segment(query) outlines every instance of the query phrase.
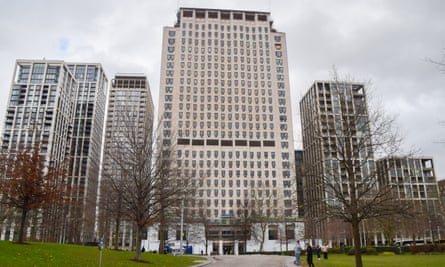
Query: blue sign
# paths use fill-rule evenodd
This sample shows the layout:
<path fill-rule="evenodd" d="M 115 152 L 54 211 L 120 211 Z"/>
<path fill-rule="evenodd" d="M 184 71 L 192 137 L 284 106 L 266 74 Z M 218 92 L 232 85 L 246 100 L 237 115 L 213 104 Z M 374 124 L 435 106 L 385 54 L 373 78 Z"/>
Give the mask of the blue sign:
<path fill-rule="evenodd" d="M 99 241 L 99 249 L 102 250 L 104 246 L 104 242 L 102 237 Z"/>

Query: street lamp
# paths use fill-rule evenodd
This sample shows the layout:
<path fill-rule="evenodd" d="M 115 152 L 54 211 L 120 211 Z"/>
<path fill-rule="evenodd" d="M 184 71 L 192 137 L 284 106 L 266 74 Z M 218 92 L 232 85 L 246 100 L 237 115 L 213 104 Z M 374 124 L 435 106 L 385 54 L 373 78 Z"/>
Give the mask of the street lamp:
<path fill-rule="evenodd" d="M 181 202 L 181 209 L 180 226 L 180 253 L 182 256 L 183 252 L 183 225 L 184 209 L 184 200 L 182 197 Z"/>

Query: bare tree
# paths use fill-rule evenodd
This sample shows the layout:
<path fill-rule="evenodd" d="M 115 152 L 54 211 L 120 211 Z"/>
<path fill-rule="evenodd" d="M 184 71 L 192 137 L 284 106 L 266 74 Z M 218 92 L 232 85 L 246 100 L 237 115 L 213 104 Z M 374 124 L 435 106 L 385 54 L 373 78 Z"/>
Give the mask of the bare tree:
<path fill-rule="evenodd" d="M 445 47 L 442 51 L 442 58 L 438 60 L 436 59 L 426 58 L 425 60 L 430 63 L 431 63 L 437 67 L 440 72 L 445 73 Z M 437 141 L 434 143 L 445 144 L 445 140 L 439 140 Z M 443 121 L 439 121 L 439 124 L 443 126 L 445 126 L 445 121 L 441 120 Z"/>
<path fill-rule="evenodd" d="M 128 218 L 126 216 L 126 210 L 123 205 L 123 186 L 115 186 L 124 182 L 119 171 L 115 170 L 113 172 L 108 168 L 104 170 L 103 181 L 100 191 L 101 191 L 99 203 L 100 209 L 99 213 L 100 217 L 99 221 L 101 221 L 100 236 L 104 238 L 104 243 L 117 249 L 119 249 L 119 238 L 121 222 Z M 105 183 L 112 180 L 114 183 Z M 114 226 L 113 230 L 110 229 Z"/>
<path fill-rule="evenodd" d="M 404 200 L 409 206 L 409 217 L 405 218 L 401 224 L 401 228 L 404 233 L 404 236 L 411 236 L 414 247 L 416 244 L 415 240 L 420 239 L 426 241 L 426 237 L 430 237 L 433 238 L 432 231 L 433 231 L 432 226 L 434 215 L 427 207 L 425 203 L 415 200 Z"/>
<path fill-rule="evenodd" d="M 368 95 L 363 84 L 355 83 L 339 79 L 335 69 L 333 81 L 326 84 L 327 88 L 324 89 L 329 96 L 328 101 L 332 101 L 332 115 L 315 122 L 322 126 L 315 131 L 316 139 L 321 149 L 321 162 L 315 163 L 319 168 L 309 166 L 305 167 L 306 174 L 317 179 L 325 194 L 325 200 L 326 217 L 339 219 L 351 225 L 355 253 L 356 267 L 362 267 L 362 262 L 360 248 L 361 243 L 360 236 L 360 224 L 365 220 L 403 212 L 403 207 L 394 199 L 391 187 L 379 184 L 375 168 L 375 156 L 391 155 L 399 151 L 401 139 L 395 128 L 395 119 L 385 115 L 382 109 L 368 109 L 367 102 Z M 314 108 L 319 108 L 320 103 L 315 103 Z"/>
<path fill-rule="evenodd" d="M 271 225 L 278 222 L 282 217 L 282 212 L 279 208 L 278 202 L 283 198 L 278 194 L 278 190 L 269 188 L 263 184 L 251 188 L 250 203 L 251 216 L 250 220 L 257 230 L 252 230 L 252 237 L 257 240 L 260 244 L 259 251 L 263 253 L 264 247 L 264 243 L 266 239 L 266 232 Z M 278 229 L 276 233 L 278 236 Z"/>
<path fill-rule="evenodd" d="M 166 245 L 168 230 L 172 225 L 176 226 L 180 226 L 182 221 L 183 230 L 180 234 L 180 238 L 185 238 L 184 231 L 184 225 L 196 221 L 201 222 L 200 217 L 196 217 L 191 215 L 194 205 L 190 205 L 190 202 L 195 200 L 196 186 L 196 182 L 203 178 L 190 177 L 189 172 L 185 170 L 182 164 L 183 160 L 178 157 L 173 148 L 166 153 L 172 153 L 173 157 L 171 163 L 173 168 L 170 174 L 172 177 L 166 180 L 171 180 L 168 186 L 163 186 L 159 188 L 160 194 L 173 194 L 173 198 L 164 198 L 159 203 L 162 207 L 157 220 L 155 221 L 159 223 L 159 252 L 164 254 Z M 192 186 L 192 181 L 194 182 Z"/>
<path fill-rule="evenodd" d="M 400 225 L 400 221 L 399 221 L 397 216 L 386 216 L 388 217 L 384 217 L 377 219 L 377 224 L 379 227 L 379 229 L 382 229 L 384 236 L 387 241 L 389 246 L 392 246 L 394 238 L 397 233 L 398 226 Z"/>
<path fill-rule="evenodd" d="M 64 163 L 56 164 L 53 166 L 46 166 L 44 158 L 40 153 L 40 150 L 37 146 L 24 149 L 15 153 L 9 153 L 4 155 L 1 173 L 4 173 L 0 181 L 0 189 L 1 203 L 7 206 L 21 211 L 18 243 L 23 243 L 25 239 L 25 229 L 29 213 L 33 211 L 39 211 L 43 213 L 44 223 L 50 225 L 55 214 L 60 215 L 60 211 L 65 196 L 68 192 L 69 188 L 64 180 L 66 169 Z M 48 238 L 54 241 L 54 236 Z M 48 212 L 49 208 L 53 210 Z M 43 227 L 44 230 L 49 227 Z"/>
<path fill-rule="evenodd" d="M 196 243 L 200 243 L 200 242 L 204 243 L 205 249 L 206 250 L 202 252 L 206 255 L 208 255 L 208 247 L 210 228 L 210 219 L 205 215 L 207 214 L 198 212 L 192 214 L 186 207 L 185 218 L 185 222 L 188 224 L 194 224 L 196 227 L 193 228 L 194 234 L 190 232 L 187 238 L 190 242 Z M 201 238 L 203 236 L 204 240 Z"/>
<path fill-rule="evenodd" d="M 436 214 L 439 221 L 437 228 L 437 230 L 438 242 L 441 242 L 441 240 L 445 239 L 444 231 L 445 227 L 445 200 L 440 206 L 440 208 L 438 214 Z"/>
<path fill-rule="evenodd" d="M 244 246 L 243 251 L 247 253 L 247 244 L 248 240 L 252 237 L 253 229 L 252 229 L 254 221 L 253 216 L 253 209 L 251 205 L 251 201 L 248 200 L 250 199 L 242 199 L 244 200 L 240 200 L 238 209 L 237 213 L 238 221 L 240 228 L 241 240 L 243 240 Z"/>
<path fill-rule="evenodd" d="M 445 49 L 443 49 L 442 52 L 442 58 L 438 60 L 434 59 L 428 58 L 425 60 L 437 66 L 438 68 L 441 72 L 445 72 Z"/>
<path fill-rule="evenodd" d="M 163 217 L 169 208 L 175 205 L 178 197 L 183 191 L 185 181 L 176 176 L 177 172 L 174 147 L 168 140 L 163 140 L 157 136 L 158 131 L 153 129 L 153 121 L 147 121 L 142 124 L 132 118 L 132 112 L 128 111 L 122 117 L 120 128 L 115 131 L 113 136 L 109 136 L 112 141 L 106 150 L 106 157 L 112 165 L 113 172 L 107 178 L 105 182 L 119 199 L 117 205 L 121 205 L 124 218 L 132 222 L 135 226 L 136 253 L 135 260 L 139 262 L 141 253 L 141 240 L 146 229 L 156 221 L 162 223 Z M 115 218 L 122 216 L 114 214 Z"/>

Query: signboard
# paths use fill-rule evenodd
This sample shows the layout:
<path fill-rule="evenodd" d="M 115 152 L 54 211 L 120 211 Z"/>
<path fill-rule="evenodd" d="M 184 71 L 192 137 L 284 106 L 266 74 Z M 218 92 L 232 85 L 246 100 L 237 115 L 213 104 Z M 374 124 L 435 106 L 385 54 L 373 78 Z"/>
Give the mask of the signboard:
<path fill-rule="evenodd" d="M 98 247 L 99 245 L 99 250 L 103 250 L 104 244 L 103 238 L 102 237 L 99 241 Z"/>

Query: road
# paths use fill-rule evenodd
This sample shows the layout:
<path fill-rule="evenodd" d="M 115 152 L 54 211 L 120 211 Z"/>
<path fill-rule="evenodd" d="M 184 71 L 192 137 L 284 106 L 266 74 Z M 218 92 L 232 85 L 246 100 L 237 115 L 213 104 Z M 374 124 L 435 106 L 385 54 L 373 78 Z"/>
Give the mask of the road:
<path fill-rule="evenodd" d="M 213 256 L 209 257 L 211 263 L 205 266 L 212 267 L 244 267 L 248 266 L 263 267 L 295 267 L 294 262 L 294 257 L 287 256 L 267 255 L 242 255 L 238 256 L 226 255 L 222 255 L 220 256 Z"/>

